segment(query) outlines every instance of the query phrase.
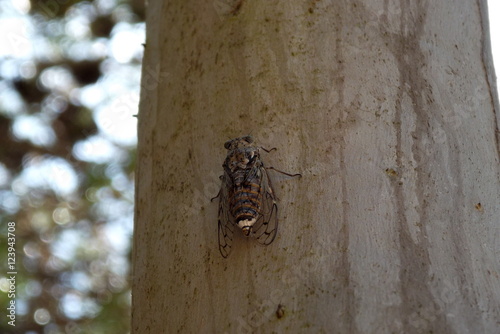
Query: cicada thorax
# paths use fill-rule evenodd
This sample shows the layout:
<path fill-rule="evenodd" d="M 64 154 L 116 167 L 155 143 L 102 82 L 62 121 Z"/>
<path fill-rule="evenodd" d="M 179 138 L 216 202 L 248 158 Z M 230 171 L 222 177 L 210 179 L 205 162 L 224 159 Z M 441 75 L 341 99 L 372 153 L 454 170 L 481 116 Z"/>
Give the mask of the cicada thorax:
<path fill-rule="evenodd" d="M 242 230 L 245 235 L 249 236 L 253 226 L 256 222 L 261 214 L 262 192 L 261 184 L 262 178 L 261 170 L 262 164 L 260 160 L 259 151 L 257 147 L 243 145 L 243 147 L 235 147 L 228 155 L 225 162 L 224 167 L 231 180 L 231 189 L 229 189 L 229 209 L 234 221 Z"/>

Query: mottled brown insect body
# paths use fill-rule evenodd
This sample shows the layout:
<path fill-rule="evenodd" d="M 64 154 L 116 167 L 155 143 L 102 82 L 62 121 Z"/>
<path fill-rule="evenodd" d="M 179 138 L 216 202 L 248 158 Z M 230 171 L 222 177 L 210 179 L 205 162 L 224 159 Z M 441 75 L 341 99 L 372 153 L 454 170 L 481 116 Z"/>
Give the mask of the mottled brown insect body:
<path fill-rule="evenodd" d="M 251 230 L 257 219 L 261 211 L 262 193 L 262 189 L 260 185 L 262 180 L 262 171 L 263 165 L 260 159 L 259 147 L 251 146 L 252 139 L 248 137 L 242 137 L 226 142 L 225 146 L 228 150 L 228 154 L 223 166 L 225 171 L 229 177 L 232 185 L 229 190 L 229 209 L 231 214 L 234 218 L 235 223 L 241 228 L 246 236 L 250 235 Z"/>
<path fill-rule="evenodd" d="M 219 214 L 218 225 L 219 249 L 223 257 L 227 257 L 231 249 L 234 226 L 238 226 L 246 236 L 253 236 L 261 244 L 268 245 L 275 239 L 278 227 L 277 213 L 278 209 L 275 196 L 268 173 L 261 160 L 259 147 L 252 145 L 253 139 L 249 136 L 234 139 L 226 142 L 224 146 L 228 151 L 227 156 L 223 164 L 224 173 L 221 177 L 222 185 L 218 195 L 219 199 Z M 292 175 L 282 172 L 281 173 L 291 176 L 297 176 L 301 174 Z"/>

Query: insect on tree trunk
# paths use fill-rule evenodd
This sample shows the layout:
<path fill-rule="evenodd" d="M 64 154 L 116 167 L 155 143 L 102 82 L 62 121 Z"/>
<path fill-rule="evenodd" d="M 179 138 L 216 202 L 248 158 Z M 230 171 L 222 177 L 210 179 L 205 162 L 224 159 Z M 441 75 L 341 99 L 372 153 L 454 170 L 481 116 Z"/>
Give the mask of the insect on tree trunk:
<path fill-rule="evenodd" d="M 441 1 L 412 0 L 396 2 L 350 1 L 185 0 L 161 2 L 149 1 L 141 102 L 140 109 L 134 259 L 132 331 L 138 333 L 492 333 L 500 328 L 500 264 L 499 109 L 489 44 L 486 1 L 445 0 Z M 226 140 L 251 134 L 257 146 L 278 149 L 260 154 L 264 165 L 303 175 L 301 179 L 284 177 L 269 170 L 277 198 L 279 230 L 273 243 L 264 247 L 235 229 L 230 256 L 223 258 L 219 252 L 217 215 L 218 204 L 209 200 L 219 193 Z"/>

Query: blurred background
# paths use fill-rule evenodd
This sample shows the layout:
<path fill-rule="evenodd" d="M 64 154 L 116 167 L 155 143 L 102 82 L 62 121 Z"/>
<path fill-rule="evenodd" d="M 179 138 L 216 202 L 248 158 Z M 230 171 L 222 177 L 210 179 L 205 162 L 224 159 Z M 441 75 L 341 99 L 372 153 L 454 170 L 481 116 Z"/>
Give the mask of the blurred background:
<path fill-rule="evenodd" d="M 0 333 L 56 334 L 61 333 L 129 333 L 131 298 L 129 278 L 131 271 L 130 255 L 133 229 L 135 148 L 141 65 L 145 33 L 143 0 L 101 0 L 89 1 L 67 0 L 0 0 L 0 294 Z M 16 222 L 16 327 L 7 326 L 5 316 L 8 303 L 7 222 Z M 492 19 L 499 11 L 500 2 L 490 1 L 490 22 L 494 53 L 500 46 L 496 37 L 500 35 L 499 23 Z"/>
<path fill-rule="evenodd" d="M 129 333 L 131 297 L 129 278 L 131 271 L 130 258 L 133 224 L 136 127 L 140 86 L 140 75 L 145 33 L 143 0 L 103 0 L 89 1 L 67 0 L 0 0 L 0 292 L 0 333 Z M 10 220 L 16 223 L 16 328 L 7 325 L 8 290 L 7 271 L 7 224 Z"/>

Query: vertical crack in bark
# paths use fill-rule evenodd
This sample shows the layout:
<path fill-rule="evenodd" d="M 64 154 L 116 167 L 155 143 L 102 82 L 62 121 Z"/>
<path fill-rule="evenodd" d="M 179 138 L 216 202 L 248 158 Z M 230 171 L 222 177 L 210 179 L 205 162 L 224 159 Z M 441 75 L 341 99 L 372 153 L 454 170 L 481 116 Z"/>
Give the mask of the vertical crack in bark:
<path fill-rule="evenodd" d="M 350 285 L 352 281 L 350 276 L 351 266 L 349 256 L 349 219 L 348 215 L 349 209 L 349 205 L 347 201 L 348 195 L 346 175 L 347 175 L 347 167 L 345 161 L 345 155 L 346 145 L 344 140 L 340 140 L 341 147 L 339 151 L 339 162 L 342 178 L 341 182 L 342 200 L 341 225 L 340 231 L 342 235 L 339 239 L 341 244 L 340 249 L 342 250 L 341 255 L 340 264 L 344 273 L 345 286 L 344 297 L 345 313 L 346 315 L 344 323 L 347 326 L 340 332 L 345 332 L 352 333 L 356 332 L 355 323 L 355 301 L 353 287 Z M 337 72 L 339 75 L 337 79 L 339 89 L 338 110 L 341 110 L 340 119 L 340 124 L 345 124 L 346 120 L 348 116 L 345 110 L 344 101 L 344 64 L 342 39 L 340 35 L 336 40 L 335 45 L 337 64 L 338 68 Z M 341 16 L 339 16 L 339 21 L 336 30 L 341 34 L 344 24 Z M 345 138 L 346 134 L 346 127 L 343 125 L 341 138 Z"/>
<path fill-rule="evenodd" d="M 401 15 L 400 32 L 396 34 L 390 32 L 388 27 L 386 33 L 388 46 L 397 62 L 400 75 L 400 86 L 396 102 L 396 111 L 395 120 L 397 141 L 396 148 L 396 162 L 399 167 L 404 166 L 403 157 L 404 153 L 402 143 L 405 130 L 402 126 L 403 105 L 402 101 L 405 96 L 409 97 L 414 107 L 414 114 L 416 126 L 413 136 L 414 140 L 412 151 L 417 164 L 416 193 L 419 204 L 418 212 L 421 224 L 420 235 L 416 242 L 412 237 L 409 225 L 417 222 L 409 221 L 405 213 L 407 206 L 412 202 L 405 197 L 403 185 L 394 185 L 394 192 L 397 202 L 397 214 L 399 226 L 399 239 L 401 259 L 400 279 L 402 294 L 401 318 L 404 328 L 403 332 L 413 332 L 417 329 L 426 330 L 425 326 L 447 332 L 446 320 L 442 312 L 433 312 L 439 309 L 428 286 L 430 261 L 429 252 L 429 244 L 426 233 L 427 218 L 425 186 L 432 182 L 430 175 L 422 155 L 425 150 L 425 139 L 429 132 L 429 103 L 425 97 L 432 97 L 432 91 L 419 70 L 425 63 L 425 56 L 418 46 L 423 33 L 428 6 L 428 1 L 400 0 Z M 430 317 L 425 315 L 429 310 L 434 314 Z"/>

